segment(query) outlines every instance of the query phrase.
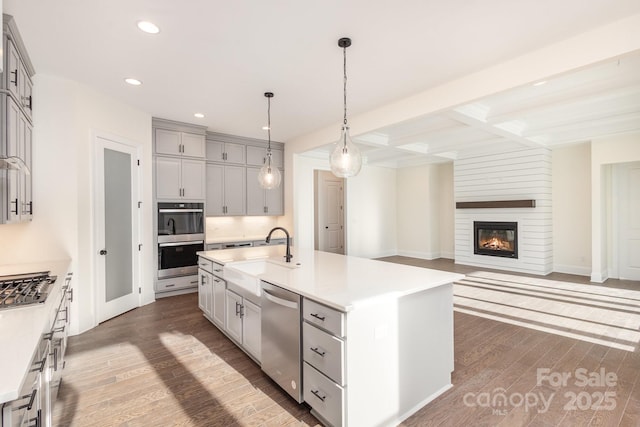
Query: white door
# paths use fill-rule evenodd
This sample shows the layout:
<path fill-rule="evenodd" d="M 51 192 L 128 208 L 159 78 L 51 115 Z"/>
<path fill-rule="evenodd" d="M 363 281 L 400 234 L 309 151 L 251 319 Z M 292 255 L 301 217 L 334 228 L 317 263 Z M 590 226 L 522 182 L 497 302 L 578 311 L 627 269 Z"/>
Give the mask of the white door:
<path fill-rule="evenodd" d="M 132 309 L 140 305 L 139 290 L 139 262 L 138 231 L 140 222 L 138 208 L 138 172 L 137 161 L 138 155 L 136 147 L 96 135 L 95 201 L 96 269 L 97 320 L 102 322 Z"/>
<path fill-rule="evenodd" d="M 344 254 L 343 205 L 343 179 L 335 177 L 331 172 L 318 171 L 318 213 L 316 226 L 318 227 L 318 250 L 332 253 Z"/>
<path fill-rule="evenodd" d="M 619 202 L 618 207 L 619 235 L 618 239 L 619 243 L 618 251 L 619 267 L 619 278 L 629 280 L 640 280 L 640 163 L 630 163 L 618 166 L 618 192 Z"/>
<path fill-rule="evenodd" d="M 250 301 L 245 299 L 244 301 L 243 320 L 243 345 L 247 351 L 259 361 L 261 360 L 261 307 L 258 306 Z"/>

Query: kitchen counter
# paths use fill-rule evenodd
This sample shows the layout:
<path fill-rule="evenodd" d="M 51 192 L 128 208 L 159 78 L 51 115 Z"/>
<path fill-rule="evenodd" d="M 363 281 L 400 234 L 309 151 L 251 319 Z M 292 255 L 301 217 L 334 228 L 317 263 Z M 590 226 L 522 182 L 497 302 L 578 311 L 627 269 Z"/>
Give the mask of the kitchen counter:
<path fill-rule="evenodd" d="M 264 241 L 266 238 L 266 234 L 262 235 L 249 236 L 235 237 L 207 237 L 205 243 L 208 244 L 224 243 L 237 242 L 260 241 Z"/>
<path fill-rule="evenodd" d="M 350 311 L 359 306 L 371 303 L 380 298 L 398 299 L 403 296 L 426 290 L 462 279 L 464 275 L 442 271 L 428 269 L 318 251 L 292 248 L 292 264 L 300 264 L 295 268 L 269 268 L 258 277 L 266 281 L 345 312 Z M 264 258 L 282 261 L 286 248 L 282 246 L 264 246 L 200 252 L 199 255 L 223 265 L 232 267 L 234 263 Z"/>
<path fill-rule="evenodd" d="M 60 300 L 60 295 L 70 264 L 70 260 L 60 261 L 10 265 L 0 266 L 0 275 L 7 275 L 48 271 L 53 275 L 57 276 L 57 280 L 51 287 L 45 303 L 34 305 L 4 309 L 0 310 L 0 341 L 4 349 L 0 353 L 0 366 L 2 366 L 2 379 L 0 383 L 0 403 L 2 403 L 16 399 L 29 369 L 32 357 L 45 329 L 50 327 L 51 314 Z"/>

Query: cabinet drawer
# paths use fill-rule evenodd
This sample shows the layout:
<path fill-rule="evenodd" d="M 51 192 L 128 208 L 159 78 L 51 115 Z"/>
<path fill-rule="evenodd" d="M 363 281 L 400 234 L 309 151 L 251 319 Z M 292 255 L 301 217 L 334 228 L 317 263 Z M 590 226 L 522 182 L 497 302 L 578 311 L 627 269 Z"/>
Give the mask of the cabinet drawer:
<path fill-rule="evenodd" d="M 188 288 L 196 288 L 198 284 L 198 276 L 196 275 L 194 276 L 187 276 L 179 277 L 171 279 L 161 279 L 156 282 L 155 288 L 156 292 L 164 292 Z"/>
<path fill-rule="evenodd" d="M 222 277 L 223 271 L 223 265 L 212 261 L 212 273 L 217 276 L 220 277 Z"/>
<path fill-rule="evenodd" d="M 213 261 L 207 259 L 199 256 L 198 260 L 198 264 L 199 268 L 211 273 L 213 272 Z"/>
<path fill-rule="evenodd" d="M 305 362 L 303 368 L 303 398 L 318 414 L 335 427 L 343 426 L 343 412 L 345 395 L 343 388 L 334 383 L 310 365 Z"/>
<path fill-rule="evenodd" d="M 344 347 L 345 343 L 340 339 L 308 323 L 303 322 L 303 359 L 337 383 L 344 386 L 345 381 L 344 368 Z"/>
<path fill-rule="evenodd" d="M 339 337 L 345 337 L 344 313 L 328 307 L 311 300 L 305 298 L 303 305 L 303 319 Z"/>

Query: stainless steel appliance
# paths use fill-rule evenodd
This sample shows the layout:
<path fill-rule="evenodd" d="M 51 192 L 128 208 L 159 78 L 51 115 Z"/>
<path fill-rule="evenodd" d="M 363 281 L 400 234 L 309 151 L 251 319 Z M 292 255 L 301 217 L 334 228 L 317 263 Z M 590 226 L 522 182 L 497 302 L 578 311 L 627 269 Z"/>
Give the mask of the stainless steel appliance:
<path fill-rule="evenodd" d="M 51 276 L 48 271 L 34 273 L 20 274 L 5 276 L 0 276 L 0 309 L 9 308 L 33 304 L 44 303 L 48 295 L 49 290 L 51 286 L 56 280 L 56 276 Z"/>
<path fill-rule="evenodd" d="M 165 278 L 197 274 L 197 252 L 204 250 L 204 203 L 158 203 L 157 227 L 158 255 L 158 278 Z"/>
<path fill-rule="evenodd" d="M 262 356 L 261 364 L 262 370 L 299 403 L 303 402 L 302 391 L 301 346 L 301 297 L 297 294 L 263 281 L 262 286 L 261 304 Z"/>

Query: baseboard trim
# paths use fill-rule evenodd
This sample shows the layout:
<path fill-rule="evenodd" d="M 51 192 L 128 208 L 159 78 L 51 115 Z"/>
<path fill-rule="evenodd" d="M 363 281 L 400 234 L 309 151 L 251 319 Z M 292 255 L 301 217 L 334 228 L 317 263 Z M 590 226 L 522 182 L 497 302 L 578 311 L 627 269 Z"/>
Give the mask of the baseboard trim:
<path fill-rule="evenodd" d="M 409 251 L 399 250 L 397 253 L 398 256 L 403 256 L 421 259 L 430 260 L 434 260 L 442 257 L 442 255 L 438 252 L 433 253 L 429 252 Z"/>
<path fill-rule="evenodd" d="M 591 268 L 589 267 L 570 265 L 554 264 L 553 269 L 554 272 L 568 274 L 584 276 L 588 277 L 591 276 Z"/>

